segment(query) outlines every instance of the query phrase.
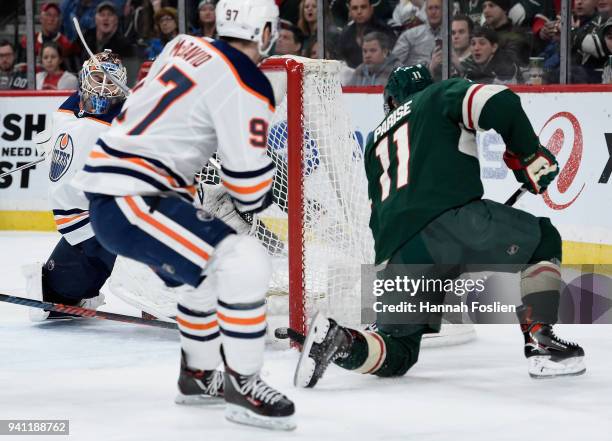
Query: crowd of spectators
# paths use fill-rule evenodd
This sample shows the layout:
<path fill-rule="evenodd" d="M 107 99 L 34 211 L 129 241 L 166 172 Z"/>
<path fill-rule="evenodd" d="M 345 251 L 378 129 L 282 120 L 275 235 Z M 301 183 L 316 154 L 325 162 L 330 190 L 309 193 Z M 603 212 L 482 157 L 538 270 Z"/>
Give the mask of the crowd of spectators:
<path fill-rule="evenodd" d="M 80 44 L 72 23 L 73 16 L 78 19 L 87 43 L 95 53 L 110 48 L 126 60 L 131 84 L 146 71 L 147 66 L 180 31 L 176 0 L 58 0 L 43 3 L 38 11 L 34 46 L 37 64 L 36 89 L 75 88 L 79 67 L 87 56 Z M 451 0 L 451 75 L 488 83 L 555 83 L 559 81 L 560 64 L 561 0 Z M 390 73 L 396 66 L 420 63 L 428 66 L 436 80 L 442 79 L 442 16 L 443 0 L 325 0 L 325 12 L 326 57 L 343 61 L 342 80 L 345 86 L 384 85 Z M 572 5 L 571 54 L 570 76 L 573 83 L 612 82 L 612 0 L 574 0 Z M 318 0 L 275 0 L 279 7 L 281 18 L 279 37 L 274 54 L 318 57 Z M 26 37 L 16 41 L 0 40 L 0 89 L 28 87 L 24 69 Z M 216 0 L 186 0 L 187 29 L 191 35 L 216 38 L 215 13 Z"/>

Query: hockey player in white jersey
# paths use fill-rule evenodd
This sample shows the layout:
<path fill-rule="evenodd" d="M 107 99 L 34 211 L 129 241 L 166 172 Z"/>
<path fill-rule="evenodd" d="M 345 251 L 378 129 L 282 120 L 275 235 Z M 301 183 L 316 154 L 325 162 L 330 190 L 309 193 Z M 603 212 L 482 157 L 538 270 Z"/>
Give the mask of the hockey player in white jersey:
<path fill-rule="evenodd" d="M 100 243 L 110 251 L 145 263 L 166 280 L 171 279 L 186 285 L 179 299 L 177 317 L 181 338 L 182 354 L 177 403 L 205 403 L 223 396 L 226 402 L 226 417 L 231 421 L 276 429 L 293 429 L 294 404 L 260 378 L 266 329 L 265 298 L 271 275 L 271 266 L 266 251 L 255 238 L 237 235 L 227 224 L 192 204 L 195 194 L 194 177 L 210 156 L 217 152 L 222 161 L 221 178 L 237 209 L 244 213 L 258 213 L 270 204 L 274 165 L 266 153 L 267 128 L 275 105 L 271 84 L 255 64 L 269 51 L 277 36 L 278 8 L 273 0 L 221 0 L 216 7 L 218 41 L 180 35 L 169 42 L 153 64 L 147 77 L 136 86 L 109 130 L 101 136 L 74 182 L 89 198 L 91 224 Z M 216 370 L 224 356 L 225 374 Z"/>
<path fill-rule="evenodd" d="M 29 296 L 35 299 L 68 305 L 76 305 L 94 309 L 104 303 L 100 289 L 109 277 L 117 257 L 102 247 L 95 238 L 89 219 L 88 208 L 89 203 L 81 191 L 71 185 L 71 179 L 83 166 L 93 144 L 110 126 L 112 119 L 118 114 L 125 99 L 124 93 L 111 82 L 92 57 L 84 63 L 79 76 L 79 90 L 69 97 L 52 116 L 52 124 L 43 137 L 46 141 L 40 146 L 45 149 L 49 164 L 49 200 L 58 231 L 62 237 L 45 264 L 35 263 L 24 268 Z M 126 71 L 117 55 L 108 50 L 95 55 L 96 59 L 119 81 L 125 83 Z M 73 317 L 66 314 L 30 308 L 30 318 L 34 321 Z"/>

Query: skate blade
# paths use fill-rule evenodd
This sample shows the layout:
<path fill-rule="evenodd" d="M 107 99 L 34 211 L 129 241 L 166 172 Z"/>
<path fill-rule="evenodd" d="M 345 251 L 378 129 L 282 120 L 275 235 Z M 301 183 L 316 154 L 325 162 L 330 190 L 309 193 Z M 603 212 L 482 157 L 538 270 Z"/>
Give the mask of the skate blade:
<path fill-rule="evenodd" d="M 233 404 L 227 403 L 225 413 L 225 418 L 231 422 L 273 430 L 285 430 L 287 431 L 296 429 L 296 424 L 292 416 L 284 417 L 266 417 L 255 413 L 242 407 Z"/>
<path fill-rule="evenodd" d="M 209 406 L 222 404 L 226 403 L 223 397 L 215 397 L 207 395 L 185 395 L 179 392 L 176 396 L 174 400 L 176 404 L 183 405 L 194 405 Z"/>
<path fill-rule="evenodd" d="M 558 362 L 553 361 L 547 356 L 535 356 L 528 359 L 529 366 L 528 371 L 531 378 L 538 379 L 544 379 L 568 376 L 578 376 L 583 374 L 587 371 L 584 362 L 584 357 L 574 357 Z"/>
<path fill-rule="evenodd" d="M 319 343 L 323 342 L 329 329 L 329 321 L 318 311 L 310 322 L 307 336 L 306 336 L 294 375 L 294 386 L 303 388 L 314 387 L 316 383 L 310 384 L 315 371 L 316 365 L 315 361 L 309 357 L 310 351 L 314 343 Z"/>

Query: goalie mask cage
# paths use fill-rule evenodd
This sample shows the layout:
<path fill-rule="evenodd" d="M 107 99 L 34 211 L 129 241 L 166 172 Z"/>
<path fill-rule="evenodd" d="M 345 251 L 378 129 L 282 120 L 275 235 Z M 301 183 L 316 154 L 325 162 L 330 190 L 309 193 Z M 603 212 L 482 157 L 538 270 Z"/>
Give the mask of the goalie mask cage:
<path fill-rule="evenodd" d="M 361 265 L 374 263 L 374 243 L 368 223 L 370 211 L 362 148 L 356 140 L 344 101 L 340 80 L 341 63 L 334 60 L 317 60 L 298 57 L 271 57 L 260 66 L 274 87 L 276 109 L 268 129 L 267 149 L 276 166 L 276 175 L 273 184 L 273 204 L 257 216 L 250 231 L 266 247 L 272 261 L 273 271 L 270 289 L 267 296 L 269 329 L 267 335 L 272 336 L 275 327 L 289 325 L 303 333 L 308 319 L 316 311 L 320 311 L 346 325 L 359 326 L 361 314 Z M 169 289 L 143 265 L 120 258 L 111 278 L 110 288 L 113 294 L 153 315 L 171 317 L 175 315 L 178 293 Z M 435 339 L 442 344 L 452 344 L 469 339 L 473 334 L 473 325 L 455 325 L 451 331 L 453 338 Z M 209 183 L 219 183 L 216 168 L 206 166 L 201 179 Z M 442 335 L 447 336 L 450 330 L 447 326 Z"/>

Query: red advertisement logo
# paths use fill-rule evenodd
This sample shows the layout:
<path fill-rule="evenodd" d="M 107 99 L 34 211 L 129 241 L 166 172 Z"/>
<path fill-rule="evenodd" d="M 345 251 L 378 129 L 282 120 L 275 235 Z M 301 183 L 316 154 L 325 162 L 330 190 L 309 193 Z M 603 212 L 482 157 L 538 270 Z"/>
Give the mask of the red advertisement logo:
<path fill-rule="evenodd" d="M 573 134 L 573 141 L 570 154 L 567 160 L 561 169 L 557 178 L 551 185 L 547 191 L 542 195 L 545 202 L 551 209 L 558 210 L 562 210 L 573 204 L 582 192 L 585 186 L 583 182 L 580 189 L 576 192 L 576 185 L 572 186 L 574 182 L 581 163 L 583 148 L 583 134 L 578 120 L 571 112 L 558 112 L 546 121 L 541 130 L 539 136 L 550 124 L 553 127 L 558 125 L 546 143 L 542 142 L 554 155 L 558 157 L 565 144 L 566 139 L 570 138 L 564 131 L 564 126 L 567 127 L 567 124 L 563 124 L 564 119 L 570 123 Z M 551 195 L 551 187 L 557 191 L 553 191 L 554 197 L 557 201 L 553 201 L 553 195 Z M 565 203 L 559 200 L 559 199 L 566 199 Z M 567 198 L 561 197 L 567 193 Z M 575 193 L 573 197 L 571 195 Z"/>

